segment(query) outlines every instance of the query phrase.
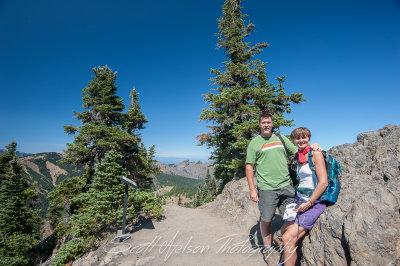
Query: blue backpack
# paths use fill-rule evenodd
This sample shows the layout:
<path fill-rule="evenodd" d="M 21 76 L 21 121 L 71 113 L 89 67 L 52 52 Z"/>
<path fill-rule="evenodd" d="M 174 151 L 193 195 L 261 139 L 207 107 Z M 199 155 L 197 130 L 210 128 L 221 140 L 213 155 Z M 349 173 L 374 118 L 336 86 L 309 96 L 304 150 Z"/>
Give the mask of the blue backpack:
<path fill-rule="evenodd" d="M 342 167 L 340 163 L 330 155 L 323 151 L 322 152 L 324 157 L 326 168 L 328 181 L 328 185 L 324 192 L 318 200 L 324 201 L 328 205 L 333 205 L 337 201 L 340 191 L 341 186 L 340 181 L 342 174 Z M 308 160 L 309 166 L 312 171 L 312 177 L 315 188 L 318 181 L 315 170 L 315 167 L 312 161 L 312 155 L 314 151 L 310 150 L 308 156 Z M 296 185 L 295 189 L 301 193 L 310 196 L 312 195 L 313 191 L 312 189 L 303 188 L 299 188 Z M 295 160 L 298 164 L 298 154 L 296 154 Z"/>

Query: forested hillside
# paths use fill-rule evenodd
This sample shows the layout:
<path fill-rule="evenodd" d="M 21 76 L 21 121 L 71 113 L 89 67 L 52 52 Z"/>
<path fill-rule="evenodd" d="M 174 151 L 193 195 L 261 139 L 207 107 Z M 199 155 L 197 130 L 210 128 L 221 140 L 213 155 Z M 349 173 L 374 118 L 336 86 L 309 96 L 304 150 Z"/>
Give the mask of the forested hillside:
<path fill-rule="evenodd" d="M 64 180 L 70 177 L 82 175 L 83 171 L 83 167 L 76 167 L 65 164 L 58 163 L 58 160 L 62 159 L 63 155 L 55 152 L 51 152 L 47 153 L 42 153 L 26 156 L 19 159 L 22 164 L 22 175 L 38 194 L 39 204 L 38 206 L 41 210 L 41 217 L 45 218 L 46 211 L 49 205 L 48 197 L 48 193 L 54 190 L 55 186 L 59 184 Z"/>
<path fill-rule="evenodd" d="M 66 164 L 60 164 L 58 161 L 65 157 L 63 154 L 52 152 L 27 155 L 20 158 L 22 165 L 22 175 L 38 194 L 39 203 L 37 207 L 41 209 L 41 217 L 45 219 L 46 212 L 49 205 L 48 193 L 54 190 L 55 186 L 59 184 L 64 180 L 70 177 L 78 176 L 82 175 L 84 171 L 84 167 L 77 167 Z M 164 196 L 175 196 L 184 195 L 191 199 L 196 193 L 199 184 L 204 184 L 204 180 L 206 176 L 207 170 L 211 167 L 209 162 L 205 163 L 184 161 L 180 163 L 168 165 L 158 162 L 155 164 L 160 168 L 162 173 L 154 176 L 154 188 L 157 189 L 167 186 L 173 186 L 172 190 Z M 190 176 L 192 172 L 196 176 Z M 27 154 L 25 153 L 16 153 L 19 154 Z M 184 176 L 178 174 L 182 173 Z"/>
<path fill-rule="evenodd" d="M 155 177 L 155 183 L 158 188 L 169 186 L 174 187 L 164 196 L 176 196 L 183 195 L 189 198 L 191 198 L 196 194 L 197 190 L 199 184 L 204 184 L 204 177 L 202 180 L 198 180 L 181 176 L 162 173 Z"/>

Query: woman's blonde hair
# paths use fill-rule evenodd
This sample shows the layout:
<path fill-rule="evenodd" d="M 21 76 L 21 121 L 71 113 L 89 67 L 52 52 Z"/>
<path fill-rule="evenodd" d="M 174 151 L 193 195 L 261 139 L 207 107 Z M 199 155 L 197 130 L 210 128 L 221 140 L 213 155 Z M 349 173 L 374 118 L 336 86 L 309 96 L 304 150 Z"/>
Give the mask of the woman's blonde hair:
<path fill-rule="evenodd" d="M 304 136 L 311 138 L 311 134 L 310 130 L 304 127 L 298 127 L 292 131 L 290 136 L 292 140 L 293 141 L 298 138 Z"/>

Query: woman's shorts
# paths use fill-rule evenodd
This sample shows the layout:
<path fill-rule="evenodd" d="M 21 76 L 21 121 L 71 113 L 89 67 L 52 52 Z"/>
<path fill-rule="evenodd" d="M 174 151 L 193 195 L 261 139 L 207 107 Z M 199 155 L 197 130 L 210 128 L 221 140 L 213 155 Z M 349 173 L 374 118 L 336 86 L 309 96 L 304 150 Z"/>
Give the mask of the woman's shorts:
<path fill-rule="evenodd" d="M 323 212 L 326 208 L 326 205 L 323 203 L 315 203 L 313 206 L 306 211 L 302 213 L 300 213 L 296 216 L 295 223 L 304 228 L 308 230 L 311 230 L 315 222 L 318 218 Z M 294 202 L 296 203 L 298 202 L 300 198 L 296 196 Z"/>

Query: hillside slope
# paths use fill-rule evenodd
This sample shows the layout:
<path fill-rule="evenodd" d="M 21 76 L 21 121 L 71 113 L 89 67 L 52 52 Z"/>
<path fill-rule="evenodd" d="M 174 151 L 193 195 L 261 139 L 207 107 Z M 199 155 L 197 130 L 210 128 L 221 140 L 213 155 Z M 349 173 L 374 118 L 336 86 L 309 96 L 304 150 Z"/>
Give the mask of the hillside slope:
<path fill-rule="evenodd" d="M 23 169 L 23 176 L 38 194 L 39 200 L 39 207 L 41 210 L 41 215 L 43 219 L 49 204 L 47 197 L 48 193 L 54 189 L 57 184 L 58 184 L 68 177 L 78 176 L 83 173 L 83 168 L 79 168 L 68 165 L 60 165 L 57 161 L 63 158 L 64 155 L 56 152 L 47 152 L 20 157 Z M 163 174 L 170 175 L 174 182 L 171 184 L 170 182 L 166 182 L 164 176 L 155 177 L 155 187 L 157 189 L 163 186 L 172 185 L 191 195 L 195 193 L 198 183 L 205 178 L 207 169 L 211 169 L 211 162 L 205 163 L 184 161 L 180 163 L 172 165 L 167 165 L 157 162 L 156 165 L 162 170 Z M 186 180 L 182 177 L 190 178 L 194 181 Z"/>
<path fill-rule="evenodd" d="M 29 183 L 38 194 L 39 198 L 39 207 L 41 210 L 42 217 L 44 217 L 46 211 L 49 203 L 47 197 L 48 193 L 54 189 L 57 184 L 69 177 L 81 175 L 84 169 L 71 166 L 58 164 L 57 161 L 62 158 L 62 154 L 54 152 L 50 152 L 48 153 L 42 153 L 21 157 L 20 161 L 22 165 L 23 171 L 22 175 Z"/>

